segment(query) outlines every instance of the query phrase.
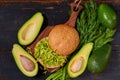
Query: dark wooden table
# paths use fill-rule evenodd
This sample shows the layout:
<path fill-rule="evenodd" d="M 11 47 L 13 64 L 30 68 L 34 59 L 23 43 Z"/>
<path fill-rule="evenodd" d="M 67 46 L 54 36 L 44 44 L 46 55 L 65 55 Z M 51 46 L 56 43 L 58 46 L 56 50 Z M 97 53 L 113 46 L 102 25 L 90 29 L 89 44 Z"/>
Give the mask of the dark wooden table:
<path fill-rule="evenodd" d="M 35 13 L 39 11 L 43 13 L 45 18 L 45 23 L 47 23 L 47 25 L 53 25 L 61 23 L 64 23 L 68 18 L 68 10 L 70 9 L 69 5 L 70 1 L 64 0 L 66 1 L 58 2 L 61 0 L 57 0 L 57 2 L 49 3 L 33 2 L 0 2 L 0 80 L 45 80 L 45 78 L 50 74 L 44 75 L 39 71 L 38 75 L 32 78 L 27 77 L 22 74 L 19 70 L 15 63 L 12 55 L 11 52 L 12 47 L 14 43 L 18 43 L 17 38 L 17 32 L 18 30 L 26 20 L 27 20 Z M 93 74 L 87 71 L 87 70 L 79 77 L 71 80 L 120 80 L 120 5 L 115 5 L 117 4 L 110 3 L 114 8 L 117 12 L 118 18 L 117 31 L 114 37 L 114 41 L 112 43 L 112 55 L 110 61 L 110 62 L 107 68 L 103 73 L 97 74 Z M 44 2 L 44 0 L 42 1 Z M 53 1 L 55 0 L 51 0 Z"/>

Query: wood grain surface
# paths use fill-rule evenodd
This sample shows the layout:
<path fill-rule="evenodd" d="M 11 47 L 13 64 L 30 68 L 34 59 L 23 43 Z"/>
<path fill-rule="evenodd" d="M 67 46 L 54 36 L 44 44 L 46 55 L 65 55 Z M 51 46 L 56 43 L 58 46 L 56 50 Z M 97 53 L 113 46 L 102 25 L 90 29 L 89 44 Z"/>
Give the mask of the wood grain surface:
<path fill-rule="evenodd" d="M 64 1 L 62 0 L 0 0 L 0 2 L 8 2 L 6 3 L 11 2 L 15 2 L 13 3 L 18 2 L 24 2 L 22 3 L 30 2 L 34 2 L 47 3 L 54 3 Z"/>
<path fill-rule="evenodd" d="M 44 3 L 56 3 L 68 1 L 75 1 L 73 0 L 0 0 L 0 2 L 4 3 L 2 2 L 7 3 L 14 2 L 12 3 L 19 2 L 19 3 L 22 2 L 22 3 L 31 2 Z M 113 2 L 117 4 L 120 4 L 120 0 L 94 0 L 97 2 Z M 83 0 L 83 2 L 90 1 L 88 0 Z"/>
<path fill-rule="evenodd" d="M 12 47 L 14 43 L 18 43 L 17 36 L 17 32 L 24 22 L 30 18 L 33 14 L 39 11 L 42 12 L 45 18 L 44 24 L 42 28 L 43 30 L 47 24 L 51 26 L 57 24 L 66 22 L 68 18 L 68 10 L 70 9 L 69 4 L 70 1 L 65 0 L 65 1 L 58 3 L 54 3 L 46 4 L 30 2 L 24 3 L 11 3 L 7 2 L 5 3 L 0 1 L 0 80 L 45 80 L 45 78 L 50 74 L 43 75 L 39 69 L 39 71 L 38 75 L 32 78 L 27 77 L 25 76 L 21 73 L 16 65 L 12 55 L 11 52 Z M 114 34 L 114 39 L 112 42 L 112 55 L 109 64 L 106 69 L 103 73 L 95 74 L 93 74 L 87 71 L 87 70 L 79 77 L 71 80 L 120 80 L 120 6 L 110 2 L 109 4 L 116 10 L 118 18 L 118 22 L 117 27 L 116 25 L 117 31 L 115 35 Z M 59 1 L 61 0 L 57 0 L 55 1 Z M 50 0 L 53 1 L 55 0 Z"/>

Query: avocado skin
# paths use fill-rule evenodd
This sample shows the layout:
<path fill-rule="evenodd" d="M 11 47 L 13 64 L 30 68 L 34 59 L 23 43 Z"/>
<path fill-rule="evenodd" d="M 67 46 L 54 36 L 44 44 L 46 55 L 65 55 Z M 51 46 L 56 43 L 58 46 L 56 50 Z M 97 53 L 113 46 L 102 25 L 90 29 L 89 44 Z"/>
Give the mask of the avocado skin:
<path fill-rule="evenodd" d="M 17 66 L 22 73 L 28 77 L 32 77 L 36 75 L 37 75 L 38 71 L 38 64 L 36 60 L 27 52 L 18 44 L 13 44 L 12 53 L 13 56 Z M 22 65 L 20 61 L 20 57 L 21 55 L 26 57 L 32 61 L 34 63 L 35 67 L 33 71 L 29 71 L 31 72 L 25 70 Z"/>
<path fill-rule="evenodd" d="M 98 73 L 103 72 L 106 68 L 110 59 L 112 51 L 112 48 L 110 44 L 106 44 L 104 45 L 93 52 L 88 61 L 88 66 L 87 67 L 90 72 L 94 73 Z"/>
<path fill-rule="evenodd" d="M 117 15 L 114 9 L 107 4 L 103 3 L 105 4 L 100 4 L 98 8 L 98 18 L 100 23 L 104 26 L 108 28 L 114 28 L 116 26 L 117 22 Z"/>
<path fill-rule="evenodd" d="M 85 70 L 87 66 L 89 56 L 93 48 L 93 44 L 94 43 L 91 42 L 87 43 L 84 45 L 82 47 L 75 55 L 73 55 L 69 63 L 68 64 L 68 70 L 67 68 L 68 73 L 71 78 L 75 78 L 82 74 Z M 81 57 L 84 59 L 81 67 L 80 71 L 76 72 L 77 73 L 72 72 L 70 68 L 71 68 L 71 66 L 74 61 L 75 60 L 79 60 L 80 58 Z"/>

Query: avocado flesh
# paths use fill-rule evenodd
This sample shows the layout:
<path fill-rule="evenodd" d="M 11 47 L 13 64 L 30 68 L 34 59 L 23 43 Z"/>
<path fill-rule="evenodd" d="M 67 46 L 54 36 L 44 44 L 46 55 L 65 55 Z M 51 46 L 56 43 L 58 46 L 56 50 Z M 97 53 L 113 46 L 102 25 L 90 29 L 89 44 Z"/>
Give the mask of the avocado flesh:
<path fill-rule="evenodd" d="M 63 66 L 66 61 L 66 58 L 55 53 L 55 51 L 54 51 L 49 47 L 48 42 L 48 38 L 44 38 L 38 42 L 35 47 L 34 53 L 34 57 L 37 58 L 37 59 L 40 63 L 45 69 L 50 68 L 55 68 L 61 66 Z"/>
<path fill-rule="evenodd" d="M 12 54 L 17 65 L 21 72 L 25 75 L 29 77 L 31 77 L 35 76 L 38 72 L 38 64 L 36 60 L 28 53 L 19 45 L 18 44 L 14 44 L 12 50 Z"/>
<path fill-rule="evenodd" d="M 28 45 L 34 41 L 37 36 L 38 35 L 43 23 L 43 17 L 41 13 L 39 12 L 38 12 L 32 16 L 29 20 L 25 22 L 21 28 L 19 29 L 18 34 L 18 40 L 21 45 Z"/>
<path fill-rule="evenodd" d="M 82 74 L 85 70 L 87 65 L 88 59 L 93 47 L 93 43 L 88 43 L 84 45 L 83 46 L 78 52 L 75 56 L 72 57 L 68 65 L 68 73 L 71 78 L 73 78 L 77 77 Z"/>

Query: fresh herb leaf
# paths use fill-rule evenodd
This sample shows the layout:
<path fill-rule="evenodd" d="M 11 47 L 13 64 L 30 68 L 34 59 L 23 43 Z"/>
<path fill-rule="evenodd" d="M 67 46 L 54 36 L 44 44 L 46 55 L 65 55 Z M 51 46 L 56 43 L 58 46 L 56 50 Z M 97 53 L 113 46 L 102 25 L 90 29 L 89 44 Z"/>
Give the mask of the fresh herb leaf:
<path fill-rule="evenodd" d="M 91 42 L 95 43 L 94 44 L 94 49 L 93 51 L 107 43 L 112 41 L 113 39 L 113 35 L 115 34 L 116 30 L 114 29 L 110 29 L 102 26 L 99 21 L 98 16 L 98 12 L 97 10 L 98 8 L 96 4 L 93 0 L 90 0 L 90 2 L 84 4 L 84 8 L 80 15 L 77 19 L 76 29 L 78 30 L 80 37 L 81 41 L 79 46 L 78 49 L 83 45 L 86 43 Z"/>

